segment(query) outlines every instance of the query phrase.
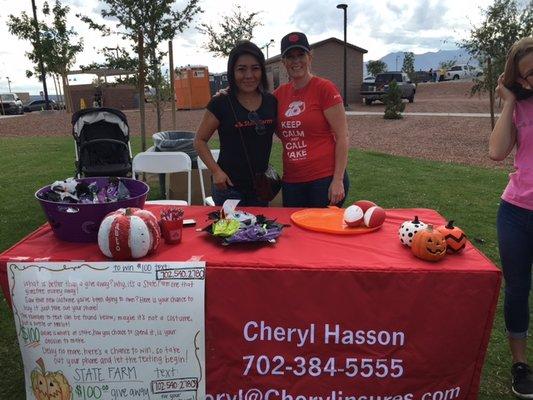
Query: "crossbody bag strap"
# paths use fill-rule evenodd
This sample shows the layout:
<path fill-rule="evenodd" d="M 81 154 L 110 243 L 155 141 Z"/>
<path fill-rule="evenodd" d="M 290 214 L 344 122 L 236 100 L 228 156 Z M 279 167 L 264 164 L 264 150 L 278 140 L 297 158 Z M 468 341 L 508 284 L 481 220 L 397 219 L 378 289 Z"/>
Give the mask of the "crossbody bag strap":
<path fill-rule="evenodd" d="M 243 134 L 241 128 L 237 126 L 241 140 L 241 142 L 246 159 L 250 174 L 252 183 L 255 187 L 254 179 L 254 175 L 255 176 L 252 169 L 251 164 L 246 147 L 244 140 Z M 238 120 L 233 105 L 231 101 L 231 96 L 229 95 L 228 94 L 227 98 L 235 120 L 235 123 L 238 125 Z"/>

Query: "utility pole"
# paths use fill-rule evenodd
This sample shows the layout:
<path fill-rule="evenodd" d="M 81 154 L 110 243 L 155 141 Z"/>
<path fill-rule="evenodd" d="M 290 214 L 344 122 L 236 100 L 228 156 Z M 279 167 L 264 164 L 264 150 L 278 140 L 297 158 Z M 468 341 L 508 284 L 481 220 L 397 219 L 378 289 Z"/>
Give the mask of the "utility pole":
<path fill-rule="evenodd" d="M 348 107 L 347 94 L 347 9 L 348 5 L 343 3 L 336 5 L 337 9 L 342 9 L 344 13 L 344 44 L 343 48 L 344 52 L 343 57 L 344 55 L 343 78 L 343 88 L 344 108 Z"/>
<path fill-rule="evenodd" d="M 270 41 L 262 47 L 265 48 L 266 48 L 266 59 L 270 58 L 269 57 L 269 46 L 273 44 L 274 44 L 274 39 L 270 39 Z"/>
<path fill-rule="evenodd" d="M 45 109 L 48 110 L 50 109 L 49 99 L 46 81 L 46 74 L 44 68 L 44 64 L 42 58 L 40 43 L 40 35 L 37 17 L 37 12 L 35 2 L 35 0 L 32 0 L 33 17 L 34 21 L 35 31 L 35 42 L 37 49 L 36 53 L 37 53 L 39 61 L 39 68 L 41 73 L 41 77 L 43 85 L 43 89 L 45 100 Z"/>
<path fill-rule="evenodd" d="M 11 88 L 10 83 L 11 85 L 11 81 L 9 77 L 9 76 L 6 77 L 8 84 L 8 89 L 10 94 L 11 92 Z"/>

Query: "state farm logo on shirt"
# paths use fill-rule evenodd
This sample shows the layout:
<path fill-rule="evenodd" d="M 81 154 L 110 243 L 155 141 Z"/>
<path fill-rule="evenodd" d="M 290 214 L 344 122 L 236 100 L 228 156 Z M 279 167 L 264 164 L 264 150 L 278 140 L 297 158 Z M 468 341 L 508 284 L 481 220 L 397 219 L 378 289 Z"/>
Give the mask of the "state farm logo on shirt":
<path fill-rule="evenodd" d="M 296 116 L 302 113 L 305 109 L 305 104 L 303 101 L 299 100 L 298 101 L 294 101 L 289 104 L 288 108 L 285 113 L 286 118 L 287 117 L 291 117 Z"/>

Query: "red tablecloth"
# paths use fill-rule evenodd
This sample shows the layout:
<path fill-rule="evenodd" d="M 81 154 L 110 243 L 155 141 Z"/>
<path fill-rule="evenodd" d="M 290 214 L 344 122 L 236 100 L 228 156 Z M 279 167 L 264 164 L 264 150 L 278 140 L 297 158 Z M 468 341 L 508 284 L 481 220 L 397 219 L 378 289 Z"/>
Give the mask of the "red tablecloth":
<path fill-rule="evenodd" d="M 492 326 L 501 280 L 500 271 L 481 253 L 469 243 L 461 254 L 448 256 L 437 264 L 416 259 L 397 239 L 400 223 L 417 215 L 425 222 L 438 225 L 445 221 L 437 212 L 426 209 L 387 209 L 387 220 L 381 229 L 372 233 L 350 236 L 341 236 L 308 231 L 293 225 L 286 228 L 276 244 L 222 246 L 206 233 L 185 227 L 182 243 L 176 246 L 163 245 L 150 259 L 164 261 L 204 260 L 207 264 L 206 291 L 206 354 L 208 399 L 231 398 L 250 400 L 301 400 L 319 396 L 330 396 L 330 400 L 369 400 L 371 395 L 391 396 L 390 400 L 428 400 L 457 395 L 449 398 L 476 399 L 481 370 Z M 9 296 L 6 268 L 8 261 L 101 261 L 105 259 L 95 244 L 68 243 L 56 239 L 46 224 L 0 255 L 0 281 L 5 297 Z M 290 224 L 290 216 L 295 209 L 271 208 L 267 209 L 249 208 L 249 212 L 274 217 L 280 222 Z M 198 228 L 209 224 L 206 217 L 209 207 L 186 207 L 185 218 L 196 218 Z"/>

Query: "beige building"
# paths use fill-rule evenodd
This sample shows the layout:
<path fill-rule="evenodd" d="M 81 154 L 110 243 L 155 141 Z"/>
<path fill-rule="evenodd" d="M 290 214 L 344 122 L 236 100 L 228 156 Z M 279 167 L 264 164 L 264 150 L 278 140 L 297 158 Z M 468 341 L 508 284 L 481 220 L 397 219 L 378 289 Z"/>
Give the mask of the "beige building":
<path fill-rule="evenodd" d="M 139 107 L 139 100 L 138 89 L 133 85 L 122 84 L 118 85 L 104 83 L 97 87 L 93 84 L 74 85 L 70 85 L 69 89 L 72 100 L 73 113 L 81 109 L 82 99 L 86 109 L 92 106 L 96 96 L 100 98 L 100 105 L 103 107 L 113 108 L 121 110 L 136 109 Z"/>
<path fill-rule="evenodd" d="M 344 42 L 336 38 L 332 37 L 316 43 L 310 44 L 313 53 L 312 70 L 313 74 L 329 79 L 336 85 L 342 95 L 343 91 L 343 78 Z M 348 103 L 360 102 L 361 98 L 359 92 L 363 76 L 363 55 L 368 51 L 364 49 L 351 44 L 347 42 L 347 97 Z M 280 84 L 287 83 L 289 79 L 281 60 L 281 54 L 266 60 L 266 66 L 267 76 L 271 90 L 277 88 Z"/>

